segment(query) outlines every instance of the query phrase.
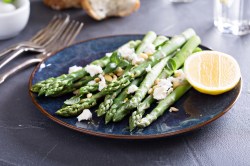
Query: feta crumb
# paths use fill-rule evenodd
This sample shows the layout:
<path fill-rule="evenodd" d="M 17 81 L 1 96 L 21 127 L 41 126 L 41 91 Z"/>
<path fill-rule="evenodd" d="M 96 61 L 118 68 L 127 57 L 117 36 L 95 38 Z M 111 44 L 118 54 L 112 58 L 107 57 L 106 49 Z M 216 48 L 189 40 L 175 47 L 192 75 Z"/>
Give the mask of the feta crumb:
<path fill-rule="evenodd" d="M 77 71 L 83 68 L 81 66 L 77 66 L 75 65 L 71 67 L 70 66 L 68 72 L 69 74 Z"/>
<path fill-rule="evenodd" d="M 111 57 L 112 53 L 106 53 L 105 56 L 110 57 Z"/>
<path fill-rule="evenodd" d="M 141 57 L 137 56 L 132 59 L 132 64 L 135 65 L 142 63 L 144 60 L 145 62 L 145 59 Z"/>
<path fill-rule="evenodd" d="M 183 83 L 184 80 L 186 80 L 185 73 L 184 74 L 183 70 L 179 69 L 181 70 L 176 70 L 174 74 L 175 77 L 172 81 L 174 89 L 175 88 L 179 86 Z"/>
<path fill-rule="evenodd" d="M 165 93 L 165 88 L 163 87 L 158 87 L 154 89 L 153 95 L 154 99 L 159 100 L 160 100 L 164 99 L 167 95 L 166 91 Z"/>
<path fill-rule="evenodd" d="M 151 54 L 150 55 L 154 53 L 156 50 L 155 51 L 155 47 L 152 43 L 148 43 L 146 47 L 143 52 L 147 54 Z"/>
<path fill-rule="evenodd" d="M 118 66 L 114 63 L 111 63 L 110 66 L 112 68 L 116 68 Z"/>
<path fill-rule="evenodd" d="M 103 75 L 100 74 L 99 77 L 101 80 L 100 80 L 98 89 L 100 92 L 103 88 L 107 87 L 106 81 Z"/>
<path fill-rule="evenodd" d="M 173 87 L 172 82 L 173 77 L 170 77 L 166 79 L 160 79 L 155 87 L 154 86 L 153 98 L 157 100 L 161 100 L 167 97 L 167 95 L 171 93 L 173 90 L 172 85 Z"/>
<path fill-rule="evenodd" d="M 46 67 L 46 66 L 43 62 L 40 66 L 40 69 L 42 69 Z"/>
<path fill-rule="evenodd" d="M 164 86 L 171 87 L 172 86 L 172 82 L 171 82 L 173 78 L 174 77 L 170 77 L 166 79 L 160 79 L 157 85 L 158 86 Z"/>
<path fill-rule="evenodd" d="M 129 46 L 124 46 L 118 49 L 119 54 L 120 53 L 123 58 L 128 59 L 128 57 L 135 53 L 135 52 L 134 48 L 130 48 Z"/>
<path fill-rule="evenodd" d="M 152 68 L 151 69 L 151 65 L 147 65 L 149 66 L 145 69 L 147 72 L 150 72 Z"/>
<path fill-rule="evenodd" d="M 92 118 L 92 114 L 89 109 L 84 109 L 83 111 L 77 118 L 79 122 L 83 120 L 88 120 Z"/>
<path fill-rule="evenodd" d="M 185 74 L 182 69 L 178 69 L 180 70 L 176 70 L 174 73 L 174 76 L 177 77 L 185 78 Z"/>
<path fill-rule="evenodd" d="M 87 65 L 85 68 L 85 71 L 90 74 L 91 78 L 92 77 L 103 72 L 102 68 L 100 66 L 89 64 L 91 65 Z"/>
<path fill-rule="evenodd" d="M 170 107 L 169 112 L 178 112 L 180 110 L 174 107 Z"/>
<path fill-rule="evenodd" d="M 89 81 L 87 85 L 93 85 L 97 82 L 93 80 L 91 81 Z"/>
<path fill-rule="evenodd" d="M 130 94 L 135 92 L 139 89 L 138 88 L 136 85 L 133 85 L 129 86 L 127 94 Z"/>

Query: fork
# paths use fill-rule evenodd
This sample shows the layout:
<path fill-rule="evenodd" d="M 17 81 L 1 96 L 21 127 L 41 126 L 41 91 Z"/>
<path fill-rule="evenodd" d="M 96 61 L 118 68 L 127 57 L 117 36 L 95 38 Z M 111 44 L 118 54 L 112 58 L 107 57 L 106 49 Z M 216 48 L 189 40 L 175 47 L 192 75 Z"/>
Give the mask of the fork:
<path fill-rule="evenodd" d="M 42 29 L 33 37 L 28 41 L 23 42 L 3 52 L 3 54 L 0 55 L 0 57 L 6 54 L 4 54 L 4 53 L 8 53 L 14 50 L 15 50 L 14 53 L 0 63 L 0 69 L 12 60 L 23 52 L 26 51 L 30 51 L 43 52 L 45 51 L 45 47 L 49 45 L 60 33 L 69 21 L 69 15 L 66 15 L 66 17 L 63 17 L 60 15 L 56 16 L 55 15 L 51 21 L 50 21 L 49 25 Z"/>
<path fill-rule="evenodd" d="M 0 75 L 0 84 L 1 84 L 10 76 L 27 67 L 32 64 L 41 62 L 47 57 L 57 50 L 70 45 L 74 40 L 76 37 L 80 32 L 84 24 L 80 22 L 72 20 L 69 24 L 68 24 L 60 35 L 46 48 L 46 52 L 42 53 L 38 55 L 34 58 L 28 60 L 23 63 L 22 63 L 9 71 L 5 73 Z"/>

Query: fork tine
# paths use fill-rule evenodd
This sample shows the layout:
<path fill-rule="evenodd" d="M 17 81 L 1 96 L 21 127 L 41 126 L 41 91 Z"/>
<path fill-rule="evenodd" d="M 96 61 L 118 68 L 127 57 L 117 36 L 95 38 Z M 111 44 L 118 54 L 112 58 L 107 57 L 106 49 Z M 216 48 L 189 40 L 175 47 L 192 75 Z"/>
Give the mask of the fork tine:
<path fill-rule="evenodd" d="M 62 47 L 64 42 L 65 41 L 67 37 L 70 33 L 73 27 L 74 27 L 75 21 L 74 20 L 69 23 L 71 24 L 67 24 L 69 25 L 65 28 L 61 37 L 58 41 L 58 45 L 56 46 L 61 47 Z"/>
<path fill-rule="evenodd" d="M 62 45 L 62 41 L 64 40 L 65 36 L 68 32 L 72 25 L 72 22 L 74 21 L 70 21 L 64 28 L 60 33 L 59 35 L 55 37 L 55 39 L 50 43 L 51 44 L 46 46 L 46 48 L 45 46 L 46 52 L 50 52 L 55 51 L 59 48 L 58 47 Z"/>
<path fill-rule="evenodd" d="M 74 28 L 71 32 L 73 33 L 69 35 L 68 36 L 64 42 L 64 44 L 62 45 L 66 46 L 72 44 L 72 43 L 76 37 L 80 32 L 84 24 L 80 22 L 77 21 Z"/>
<path fill-rule="evenodd" d="M 50 43 L 50 42 L 54 40 L 57 35 L 60 34 L 60 33 L 68 23 L 70 18 L 70 17 L 68 14 L 67 16 L 63 18 L 59 18 L 51 28 L 48 28 L 47 32 L 42 36 L 41 35 L 40 41 L 37 41 L 37 43 L 38 43 L 44 47 Z"/>
<path fill-rule="evenodd" d="M 52 26 L 52 24 L 54 24 L 55 19 L 58 19 L 59 15 L 55 15 L 50 21 L 47 26 L 38 31 L 29 41 L 34 42 L 34 40 L 35 40 L 41 35 L 45 33 L 47 29 L 48 28 Z"/>
<path fill-rule="evenodd" d="M 47 26 L 45 30 L 44 28 L 44 32 L 35 39 L 32 41 L 35 43 L 42 45 L 42 42 L 46 36 L 47 36 L 50 31 L 54 29 L 59 25 L 61 24 L 59 24 L 60 22 L 60 18 L 55 18 L 57 19 L 54 19 L 52 24 L 48 27 Z"/>
<path fill-rule="evenodd" d="M 47 46 L 46 50 L 51 51 L 49 52 L 55 51 L 69 45 L 76 37 L 80 32 L 83 26 L 83 23 L 80 23 L 73 20 L 74 21 L 69 22 L 67 25 L 57 38 L 48 46 Z"/>

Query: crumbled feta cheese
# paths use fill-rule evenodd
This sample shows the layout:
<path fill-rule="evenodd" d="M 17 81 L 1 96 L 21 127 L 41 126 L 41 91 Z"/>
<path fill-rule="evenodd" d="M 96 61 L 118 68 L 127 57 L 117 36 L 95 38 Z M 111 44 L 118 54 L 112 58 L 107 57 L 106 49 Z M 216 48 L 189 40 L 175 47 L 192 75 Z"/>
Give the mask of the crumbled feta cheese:
<path fill-rule="evenodd" d="M 92 118 L 92 114 L 89 109 L 84 109 L 83 111 L 77 118 L 79 122 L 83 120 L 88 120 Z"/>
<path fill-rule="evenodd" d="M 107 57 L 111 57 L 112 53 L 107 53 L 105 54 Z"/>
<path fill-rule="evenodd" d="M 159 79 L 159 81 L 157 85 L 158 86 L 164 86 L 171 87 L 172 86 L 172 82 L 171 82 L 173 78 L 174 77 L 170 77 L 166 79 Z"/>
<path fill-rule="evenodd" d="M 130 46 L 125 46 L 121 47 L 119 50 L 118 48 L 118 52 L 122 55 L 120 56 L 127 60 L 131 62 L 132 62 L 133 65 L 137 65 L 146 60 L 145 59 L 145 58 L 142 57 L 137 55 L 135 52 L 135 49 L 133 48 L 128 47 Z"/>
<path fill-rule="evenodd" d="M 146 47 L 143 52 L 147 54 L 151 54 L 150 55 L 154 53 L 156 50 L 155 51 L 155 47 L 152 43 L 148 43 Z"/>
<path fill-rule="evenodd" d="M 167 94 L 167 92 L 166 92 L 164 87 L 158 87 L 154 89 L 153 95 L 154 99 L 158 100 L 162 100 L 162 99 L 166 98 Z"/>
<path fill-rule="evenodd" d="M 110 66 L 112 68 L 116 68 L 117 65 L 115 63 L 111 63 Z"/>
<path fill-rule="evenodd" d="M 74 65 L 75 66 L 70 67 L 68 71 L 69 74 L 77 71 L 81 69 L 82 69 L 82 67 Z"/>
<path fill-rule="evenodd" d="M 178 112 L 180 110 L 174 107 L 170 107 L 169 112 Z"/>
<path fill-rule="evenodd" d="M 122 57 L 130 61 L 133 61 L 133 59 L 137 58 L 137 54 L 135 53 L 133 53 L 125 57 L 126 56 Z"/>
<path fill-rule="evenodd" d="M 152 68 L 151 69 L 151 65 L 147 65 L 149 66 L 145 69 L 147 72 L 150 72 Z"/>
<path fill-rule="evenodd" d="M 177 77 L 185 78 L 185 74 L 182 69 L 178 69 L 180 70 L 176 70 L 174 73 L 174 76 Z"/>
<path fill-rule="evenodd" d="M 97 82 L 93 80 L 91 81 L 89 81 L 87 85 L 93 85 Z"/>
<path fill-rule="evenodd" d="M 144 60 L 145 62 L 145 59 L 141 57 L 137 56 L 132 59 L 132 64 L 135 65 L 142 63 Z"/>
<path fill-rule="evenodd" d="M 160 79 L 158 83 L 154 88 L 154 90 L 153 95 L 154 99 L 159 100 L 161 100 L 167 97 L 168 93 L 169 95 L 173 90 L 172 85 L 173 87 L 172 82 L 173 77 L 170 77 L 166 79 Z"/>
<path fill-rule="evenodd" d="M 129 86 L 127 94 L 130 94 L 135 92 L 139 89 L 138 88 L 136 85 L 133 85 Z"/>
<path fill-rule="evenodd" d="M 100 74 L 99 77 L 101 80 L 100 80 L 98 89 L 100 92 L 103 88 L 107 87 L 106 81 L 103 75 Z"/>
<path fill-rule="evenodd" d="M 46 66 L 43 62 L 40 66 L 40 69 L 42 69 L 46 67 Z"/>
<path fill-rule="evenodd" d="M 91 65 L 87 65 L 85 68 L 85 71 L 90 74 L 91 78 L 92 77 L 103 72 L 102 68 L 100 66 L 89 64 Z"/>
<path fill-rule="evenodd" d="M 172 81 L 174 89 L 175 88 L 183 83 L 184 80 L 186 79 L 185 74 L 183 71 L 184 70 L 179 69 L 181 70 L 176 70 L 174 74 L 175 77 Z"/>
<path fill-rule="evenodd" d="M 118 51 L 121 55 L 123 58 L 127 59 L 127 57 L 128 57 L 135 53 L 135 52 L 134 48 L 130 48 L 129 46 L 124 46 L 120 48 L 119 47 Z"/>

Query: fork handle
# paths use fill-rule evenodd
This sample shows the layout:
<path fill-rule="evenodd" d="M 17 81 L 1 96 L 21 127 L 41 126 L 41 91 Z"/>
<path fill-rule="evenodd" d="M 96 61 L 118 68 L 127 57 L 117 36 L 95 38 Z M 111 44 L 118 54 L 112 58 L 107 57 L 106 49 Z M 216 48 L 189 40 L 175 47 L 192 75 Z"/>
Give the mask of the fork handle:
<path fill-rule="evenodd" d="M 5 59 L 3 59 L 3 60 L 0 64 L 0 69 L 11 61 L 23 52 L 26 50 L 22 48 L 22 49 L 17 50 L 13 52 L 10 56 Z"/>
<path fill-rule="evenodd" d="M 14 74 L 23 69 L 24 69 L 33 64 L 41 62 L 43 60 L 36 58 L 32 58 L 34 59 L 30 59 L 19 65 L 15 67 L 9 71 L 0 75 L 0 84 L 1 84 L 10 76 Z"/>
<path fill-rule="evenodd" d="M 13 47 L 9 47 L 9 48 L 5 50 L 0 53 L 0 58 L 9 53 L 17 49 L 16 48 L 15 46 L 11 46 Z"/>
<path fill-rule="evenodd" d="M 0 58 L 4 56 L 13 51 L 20 49 L 25 49 L 22 51 L 32 51 L 41 53 L 45 51 L 45 49 L 41 46 L 36 45 L 28 42 L 24 42 L 17 44 L 13 45 L 7 49 L 6 49 L 1 52 L 0 53 Z"/>

